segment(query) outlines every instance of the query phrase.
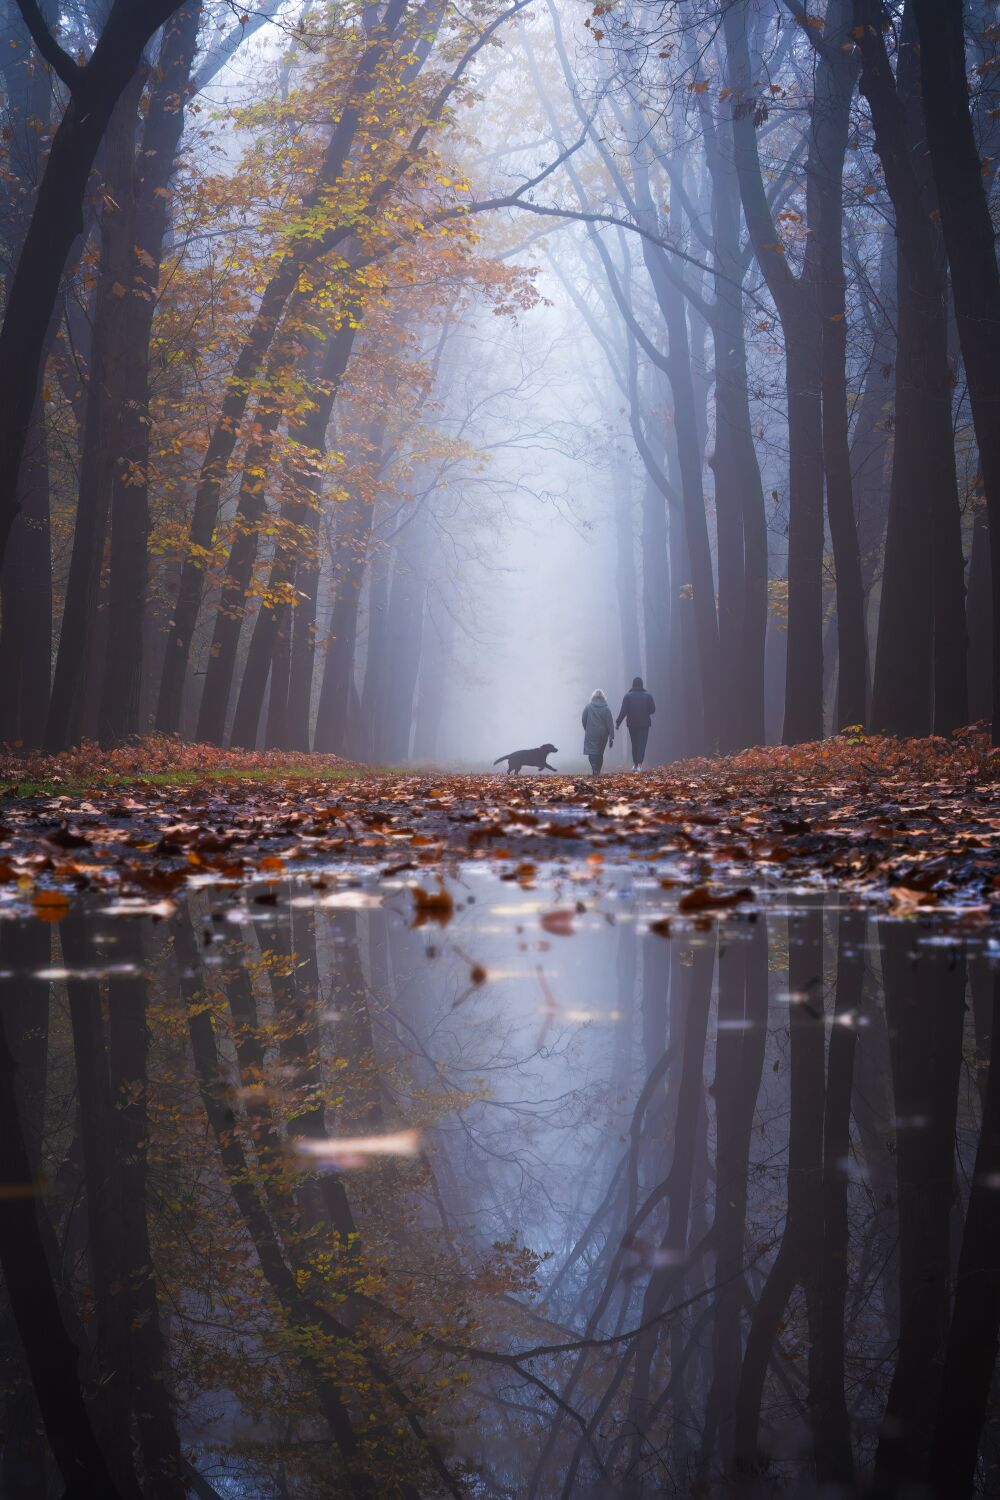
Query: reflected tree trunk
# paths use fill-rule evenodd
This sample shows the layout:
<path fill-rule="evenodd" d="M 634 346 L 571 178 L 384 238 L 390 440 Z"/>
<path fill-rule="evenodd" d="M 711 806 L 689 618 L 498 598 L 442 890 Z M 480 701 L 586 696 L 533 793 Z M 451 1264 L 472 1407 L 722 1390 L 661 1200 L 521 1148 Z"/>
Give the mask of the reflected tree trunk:
<path fill-rule="evenodd" d="M 845 1346 L 845 1317 L 849 1278 L 849 1244 L 848 1189 L 851 1142 L 850 1130 L 854 1064 L 864 976 L 864 944 L 867 922 L 865 913 L 843 912 L 837 919 L 837 961 L 833 1012 L 828 1051 L 823 1134 L 823 1175 L 822 1194 L 823 1236 L 820 1299 L 819 1346 L 815 1356 L 816 1375 L 809 1395 L 814 1428 L 817 1476 L 820 1485 L 853 1486 L 855 1476 L 846 1393 Z"/>
<path fill-rule="evenodd" d="M 767 1037 L 767 979 L 768 927 L 763 917 L 751 929 L 749 937 L 720 945 L 718 1028 L 715 1076 L 711 1089 L 716 1114 L 715 1251 L 715 1279 L 718 1289 L 714 1301 L 711 1384 L 707 1405 L 703 1449 L 707 1458 L 717 1443 L 724 1470 L 731 1470 L 734 1457 L 736 1404 L 742 1353 L 741 1315 L 747 1289 L 743 1273 L 751 1140 Z"/>
<path fill-rule="evenodd" d="M 96 1495 L 123 1500 L 132 1490 L 119 1489 L 100 1448 L 81 1391 L 78 1350 L 66 1330 L 50 1268 L 36 1208 L 37 1178 L 23 1129 L 17 1093 L 17 1064 L 8 1042 L 6 1026 L 0 1024 L 0 1179 L 9 1187 L 0 1201 L 0 1267 L 51 1451 L 64 1483 L 66 1500 L 90 1500 Z"/>
<path fill-rule="evenodd" d="M 989 1070 L 984 1093 L 982 1122 L 956 1276 L 954 1303 L 940 1386 L 941 1394 L 933 1430 L 928 1473 L 935 1494 L 959 1499 L 977 1490 L 977 1461 L 995 1372 L 1000 1332 L 1000 1262 L 996 1253 L 1000 1238 L 1000 1000 L 1000 976 L 994 975 Z M 995 1484 L 995 1474 L 987 1478 L 987 1494 Z"/>
<path fill-rule="evenodd" d="M 119 1177 L 121 1218 L 113 1230 L 120 1238 L 129 1307 L 128 1370 L 146 1486 L 161 1500 L 184 1500 L 186 1492 L 181 1447 L 171 1399 L 166 1342 L 160 1320 L 155 1271 L 148 1226 L 148 1199 L 150 1123 L 148 1104 L 148 997 L 142 936 L 136 918 L 127 919 L 119 951 L 124 962 L 133 965 L 135 974 L 113 975 L 108 981 L 109 1067 L 113 1129 L 116 1139 L 116 1172 Z"/>
<path fill-rule="evenodd" d="M 734 1460 L 740 1473 L 753 1473 L 766 1461 L 759 1435 L 765 1382 L 781 1322 L 790 1297 L 797 1283 L 805 1290 L 811 1349 L 809 1365 L 810 1388 L 815 1389 L 817 1343 L 820 1323 L 820 1271 L 822 1242 L 824 1101 L 823 948 L 822 910 L 789 919 L 789 1118 L 786 1219 L 780 1245 L 754 1310 L 740 1373 L 734 1437 Z"/>
<path fill-rule="evenodd" d="M 122 1233 L 124 1183 L 106 1046 L 100 983 L 95 979 L 69 978 L 67 986 L 76 1075 L 88 1229 L 87 1249 L 96 1318 L 95 1375 L 100 1395 L 96 1411 L 99 1438 L 119 1493 L 139 1500 L 140 1492 L 132 1461 L 132 1402 L 129 1381 L 130 1306 L 129 1289 L 130 1269 Z M 83 915 L 78 911 L 70 914 L 61 925 L 62 952 L 69 968 L 79 970 L 93 968 L 96 956 Z"/>
<path fill-rule="evenodd" d="M 958 953 L 929 947 L 914 955 L 907 924 L 880 923 L 895 1102 L 899 1221 L 899 1333 L 898 1352 L 876 1456 L 875 1485 L 877 1494 L 891 1494 L 923 1478 L 941 1382 L 949 1314 L 950 1232 L 953 1203 L 956 1118 L 964 1020 L 965 961 Z"/>

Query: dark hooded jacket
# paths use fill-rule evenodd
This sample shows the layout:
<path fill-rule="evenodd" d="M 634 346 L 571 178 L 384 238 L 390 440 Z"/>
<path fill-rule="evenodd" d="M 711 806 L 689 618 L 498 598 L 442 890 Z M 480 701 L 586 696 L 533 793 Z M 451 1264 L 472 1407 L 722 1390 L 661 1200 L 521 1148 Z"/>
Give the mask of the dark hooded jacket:
<path fill-rule="evenodd" d="M 631 688 L 624 696 L 619 714 L 616 721 L 617 727 L 625 720 L 629 729 L 648 729 L 651 724 L 651 718 L 655 710 L 655 704 L 651 694 L 644 689 L 642 677 L 635 677 Z"/>

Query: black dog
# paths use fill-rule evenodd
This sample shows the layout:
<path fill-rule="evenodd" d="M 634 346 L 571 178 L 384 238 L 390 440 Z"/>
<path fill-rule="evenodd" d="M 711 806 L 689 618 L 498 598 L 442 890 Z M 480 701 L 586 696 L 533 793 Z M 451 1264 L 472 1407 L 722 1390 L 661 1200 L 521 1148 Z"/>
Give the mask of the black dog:
<path fill-rule="evenodd" d="M 546 743 L 536 748 L 521 750 L 500 756 L 493 764 L 498 764 L 505 759 L 508 763 L 508 774 L 520 772 L 524 766 L 535 768 L 539 771 L 546 769 L 553 771 L 557 769 L 548 764 L 547 758 L 550 753 L 558 753 L 557 747 L 550 743 Z"/>

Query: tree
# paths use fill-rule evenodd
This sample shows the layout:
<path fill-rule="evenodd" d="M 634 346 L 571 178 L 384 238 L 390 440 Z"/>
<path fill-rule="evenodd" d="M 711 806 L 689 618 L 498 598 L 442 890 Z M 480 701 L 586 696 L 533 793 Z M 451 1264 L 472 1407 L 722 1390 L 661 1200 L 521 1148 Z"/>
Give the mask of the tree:
<path fill-rule="evenodd" d="M 178 6 L 181 0 L 145 0 L 141 6 L 126 0 L 114 0 L 88 61 L 82 64 L 72 59 L 55 38 L 34 0 L 18 0 L 18 7 L 39 52 L 68 90 L 69 98 L 54 137 L 14 275 L 9 286 L 0 337 L 0 403 L 6 415 L 0 437 L 0 564 L 19 505 L 18 484 L 30 421 L 37 394 L 45 341 L 69 252 L 82 227 L 82 206 L 90 171 L 117 102 L 140 66 L 145 45 Z"/>

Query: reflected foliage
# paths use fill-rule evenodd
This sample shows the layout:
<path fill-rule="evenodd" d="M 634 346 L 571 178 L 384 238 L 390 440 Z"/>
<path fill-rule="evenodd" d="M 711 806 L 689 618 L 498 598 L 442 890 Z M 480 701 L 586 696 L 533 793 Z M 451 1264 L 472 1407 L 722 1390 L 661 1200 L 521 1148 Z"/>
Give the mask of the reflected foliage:
<path fill-rule="evenodd" d="M 557 1497 L 800 1493 L 986 1495 L 1000 1492 L 992 1392 L 1000 1310 L 1000 1084 L 992 1053 L 1000 992 L 989 938 L 954 939 L 926 919 L 892 920 L 817 894 L 715 911 L 668 911 L 659 884 L 635 874 L 570 870 L 518 882 L 466 865 L 449 885 L 449 922 L 428 921 L 427 897 L 398 881 L 270 882 L 227 902 L 212 888 L 189 895 L 165 921 L 75 903 L 59 922 L 9 916 L 0 926 L 3 1034 L 0 1049 L 3 1494 Z"/>

